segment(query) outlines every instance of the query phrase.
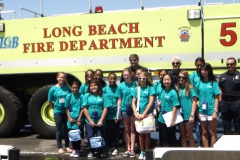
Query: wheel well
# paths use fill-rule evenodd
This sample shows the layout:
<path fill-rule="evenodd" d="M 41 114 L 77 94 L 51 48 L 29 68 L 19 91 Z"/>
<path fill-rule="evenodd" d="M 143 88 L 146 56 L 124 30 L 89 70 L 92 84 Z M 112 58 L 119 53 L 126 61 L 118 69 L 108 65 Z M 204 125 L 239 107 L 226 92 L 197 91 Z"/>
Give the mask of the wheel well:
<path fill-rule="evenodd" d="M 46 85 L 52 84 L 56 84 L 57 82 L 56 78 L 57 72 L 52 72 L 54 73 L 37 73 L 19 74 L 9 74 L 3 75 L 5 74 L 0 75 L 0 85 L 2 86 L 6 86 L 12 88 L 18 89 L 20 92 L 24 93 L 26 99 L 29 101 L 31 96 L 36 90 L 37 89 Z M 70 85 L 72 81 L 78 81 L 80 84 L 81 86 L 81 81 L 75 76 L 71 74 L 67 73 L 67 78 Z M 32 90 L 34 91 L 30 91 L 30 95 L 28 90 Z"/>
<path fill-rule="evenodd" d="M 36 87 L 41 87 L 50 84 L 55 84 L 57 83 L 56 78 L 57 72 L 53 73 L 38 73 L 20 74 L 12 74 L 0 75 L 0 85 L 5 86 L 9 86 L 17 88 Z M 67 76 L 68 82 L 77 81 L 81 84 L 81 82 L 78 78 L 71 74 L 67 74 Z"/>

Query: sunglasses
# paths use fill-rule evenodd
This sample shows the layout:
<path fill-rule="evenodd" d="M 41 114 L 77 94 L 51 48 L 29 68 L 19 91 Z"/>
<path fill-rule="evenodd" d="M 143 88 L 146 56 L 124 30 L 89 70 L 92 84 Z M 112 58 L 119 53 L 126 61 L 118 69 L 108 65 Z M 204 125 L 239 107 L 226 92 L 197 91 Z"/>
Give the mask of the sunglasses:
<path fill-rule="evenodd" d="M 144 80 L 144 81 L 148 78 L 143 78 L 139 77 L 138 79 L 140 80 Z"/>
<path fill-rule="evenodd" d="M 136 59 L 132 59 L 134 60 L 129 60 L 130 62 L 134 62 L 138 60 Z"/>
<path fill-rule="evenodd" d="M 234 63 L 227 63 L 226 66 L 230 66 L 234 65 Z"/>
<path fill-rule="evenodd" d="M 178 76 L 179 79 L 186 79 L 186 77 L 182 76 Z"/>
<path fill-rule="evenodd" d="M 175 64 L 173 61 L 172 65 L 179 65 L 180 63 L 181 62 L 176 62 Z"/>
<path fill-rule="evenodd" d="M 196 65 L 196 67 L 202 67 L 204 65 Z"/>

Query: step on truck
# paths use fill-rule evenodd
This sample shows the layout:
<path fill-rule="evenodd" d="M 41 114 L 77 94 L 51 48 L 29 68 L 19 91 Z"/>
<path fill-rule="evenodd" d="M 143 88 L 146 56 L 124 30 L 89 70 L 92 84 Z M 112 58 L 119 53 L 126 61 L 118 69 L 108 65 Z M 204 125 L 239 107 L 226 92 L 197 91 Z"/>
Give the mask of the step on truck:
<path fill-rule="evenodd" d="M 133 10 L 109 11 L 103 11 L 103 7 L 96 7 L 95 12 L 53 16 L 47 17 L 43 15 L 37 18 L 30 18 L 6 20 L 0 20 L 0 137 L 4 137 L 16 133 L 25 125 L 27 120 L 41 137 L 48 138 L 55 137 L 55 124 L 53 116 L 53 111 L 49 106 L 47 99 L 48 90 L 52 85 L 56 84 L 56 72 L 63 71 L 67 73 L 69 82 L 76 80 L 84 84 L 84 76 L 87 69 L 94 69 L 101 68 L 107 76 L 108 72 L 113 71 L 120 75 L 123 68 L 129 66 L 128 56 L 133 53 L 139 54 L 140 60 L 140 64 L 148 68 L 154 77 L 156 71 L 162 68 L 171 69 L 171 61 L 172 57 L 177 56 L 181 58 L 182 62 L 181 69 L 186 69 L 191 72 L 195 67 L 194 62 L 197 57 L 204 57 L 214 68 L 214 74 L 220 74 L 226 71 L 226 59 L 229 57 L 236 57 L 238 65 L 240 61 L 240 42 L 237 38 L 240 34 L 240 4 L 236 3 L 226 4 L 209 4 L 200 1 L 196 1 L 196 5 L 167 7 L 145 8 L 143 6 Z"/>

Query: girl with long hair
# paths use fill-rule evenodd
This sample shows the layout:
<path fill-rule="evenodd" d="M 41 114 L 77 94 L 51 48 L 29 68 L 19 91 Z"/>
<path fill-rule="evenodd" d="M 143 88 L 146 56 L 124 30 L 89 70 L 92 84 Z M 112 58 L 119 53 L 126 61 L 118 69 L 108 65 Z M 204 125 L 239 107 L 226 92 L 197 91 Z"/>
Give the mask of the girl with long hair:
<path fill-rule="evenodd" d="M 200 79 L 201 79 L 198 86 L 199 96 L 199 114 L 202 131 L 202 137 L 203 145 L 204 147 L 208 147 L 208 121 L 210 126 L 211 144 L 211 148 L 217 140 L 217 136 L 216 132 L 217 126 L 217 119 L 218 107 L 220 91 L 218 84 L 216 80 L 216 77 L 214 76 L 212 67 L 209 63 L 205 63 L 202 68 L 201 71 Z"/>
<path fill-rule="evenodd" d="M 134 158 L 135 156 L 134 148 L 135 142 L 135 122 L 134 124 L 135 119 L 132 108 L 132 99 L 131 94 L 136 87 L 137 86 L 137 82 L 135 81 L 133 81 L 134 75 L 132 71 L 128 68 L 125 68 L 122 73 L 123 75 L 124 81 L 118 86 L 118 90 L 117 94 L 118 98 L 118 107 L 120 107 L 122 114 L 124 125 L 125 140 L 126 142 L 127 150 L 124 154 L 123 156 L 125 157 L 129 157 Z"/>
<path fill-rule="evenodd" d="M 194 147 L 194 140 L 192 132 L 193 128 L 194 120 L 195 116 L 195 112 L 197 104 L 197 99 L 198 97 L 196 91 L 190 83 L 189 76 L 188 72 L 185 70 L 181 70 L 178 76 L 177 88 L 180 99 L 180 105 L 181 103 L 180 112 L 182 114 L 183 118 L 184 121 L 178 124 L 178 126 L 180 130 L 180 134 L 182 147 L 187 147 L 187 139 L 188 137 L 189 145 L 190 147 Z"/>
<path fill-rule="evenodd" d="M 108 102 L 104 100 L 101 86 L 96 80 L 92 80 L 89 84 L 89 86 L 88 93 L 85 94 L 83 98 L 83 102 L 82 104 L 84 112 L 86 124 L 86 127 L 89 139 L 96 135 L 97 136 L 103 136 L 103 134 L 105 123 L 105 118 L 107 114 L 107 109 L 105 103 L 107 103 Z M 94 149 L 90 147 L 90 151 L 88 155 L 87 156 L 88 158 L 92 158 L 93 157 Z M 105 157 L 105 155 L 103 152 L 103 148 L 98 148 L 98 150 L 101 154 L 101 157 Z"/>
<path fill-rule="evenodd" d="M 132 94 L 133 98 L 132 102 L 132 106 L 134 113 L 136 119 L 140 120 L 144 119 L 148 115 L 153 113 L 153 108 L 152 108 L 154 100 L 155 92 L 152 81 L 150 75 L 146 72 L 143 71 L 139 76 L 138 78 L 138 82 L 140 89 L 140 93 L 138 93 L 138 88 L 135 88 L 133 93 Z M 146 155 L 145 152 L 148 148 L 149 150 L 150 142 L 150 133 L 144 134 L 139 133 L 139 137 L 141 152 L 138 158 L 139 159 L 145 159 Z M 139 102 L 139 114 L 136 110 L 136 107 L 137 99 Z M 140 100 L 138 100 L 139 95 L 137 94 L 140 94 Z"/>
<path fill-rule="evenodd" d="M 177 143 L 175 133 L 176 135 L 175 119 L 178 106 L 179 108 L 180 103 L 179 101 L 177 92 L 175 88 L 174 81 L 173 77 L 169 74 L 165 74 L 163 77 L 163 80 L 161 81 L 163 90 L 162 91 L 161 95 L 158 98 L 161 103 L 159 115 L 158 120 L 160 123 L 160 130 L 162 130 L 163 146 L 166 147 L 176 147 Z M 164 114 L 172 111 L 172 115 L 170 127 L 167 127 L 165 122 L 163 118 L 163 114 Z"/>
<path fill-rule="evenodd" d="M 64 126 L 64 134 L 65 146 L 65 150 L 70 153 L 73 151 L 69 148 L 68 130 L 67 127 L 67 116 L 65 110 L 65 105 L 66 97 L 68 93 L 71 93 L 71 89 L 67 83 L 67 74 L 63 72 L 58 72 L 56 78 L 57 80 L 57 84 L 51 87 L 48 93 L 48 101 L 51 108 L 53 108 L 54 112 L 54 118 L 56 126 L 56 138 L 58 150 L 59 155 L 64 153 L 64 151 L 62 147 L 62 126 Z"/>

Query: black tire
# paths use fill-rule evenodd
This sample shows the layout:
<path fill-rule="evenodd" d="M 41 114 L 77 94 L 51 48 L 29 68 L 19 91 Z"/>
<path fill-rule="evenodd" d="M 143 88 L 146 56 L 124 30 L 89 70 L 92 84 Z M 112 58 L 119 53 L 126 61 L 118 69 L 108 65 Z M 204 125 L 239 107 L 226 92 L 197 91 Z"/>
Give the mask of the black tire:
<path fill-rule="evenodd" d="M 0 86 L 0 137 L 4 137 L 9 135 L 13 133 L 18 133 L 21 128 L 20 126 L 19 128 L 21 122 L 21 118 L 23 110 L 23 106 L 19 99 L 11 92 L 3 87 Z"/>
<path fill-rule="evenodd" d="M 13 135 L 17 133 L 16 131 L 18 131 L 22 129 L 26 123 L 28 118 L 27 114 L 27 110 L 28 106 L 27 107 L 27 102 L 26 98 L 25 98 L 23 93 L 16 89 L 10 86 L 4 86 L 4 88 L 8 90 L 14 94 L 20 101 L 22 105 L 22 109 L 21 109 L 19 114 L 17 126 L 16 124 L 15 129 L 9 134 Z"/>
<path fill-rule="evenodd" d="M 54 138 L 56 134 L 55 121 L 52 119 L 51 120 L 49 123 L 43 118 L 41 113 L 43 109 L 48 107 L 49 109 L 47 100 L 48 98 L 48 92 L 52 85 L 48 85 L 39 89 L 33 94 L 29 103 L 28 112 L 29 121 L 33 128 L 35 132 L 37 132 L 41 137 L 46 138 Z M 54 111 L 48 110 L 49 112 L 49 113 Z M 53 118 L 52 116 L 50 117 Z M 53 113 L 52 114 L 53 116 Z"/>

